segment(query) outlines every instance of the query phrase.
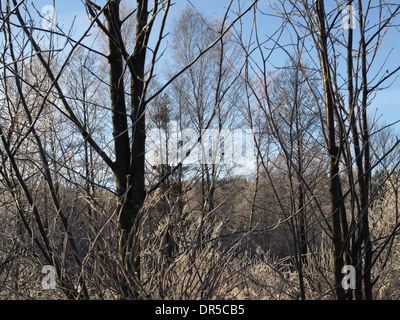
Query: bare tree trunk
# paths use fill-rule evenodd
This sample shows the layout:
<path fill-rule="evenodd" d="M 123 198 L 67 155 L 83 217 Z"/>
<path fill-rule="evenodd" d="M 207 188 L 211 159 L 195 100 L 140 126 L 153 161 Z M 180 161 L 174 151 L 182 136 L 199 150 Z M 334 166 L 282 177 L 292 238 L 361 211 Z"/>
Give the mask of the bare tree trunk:
<path fill-rule="evenodd" d="M 368 92 L 367 50 L 365 35 L 365 17 L 363 17 L 363 10 L 362 1 L 358 0 L 359 12 L 359 20 L 361 40 L 360 41 L 361 46 L 362 82 L 362 101 L 361 106 L 362 128 L 361 137 L 364 153 L 364 167 L 359 169 L 362 171 L 362 176 L 359 176 L 361 199 L 361 209 L 360 218 L 362 222 L 362 228 L 363 240 L 365 244 L 364 278 L 365 299 L 372 300 L 372 290 L 371 275 L 372 249 L 369 226 L 369 189 L 371 172 L 369 143 L 369 132 L 367 114 Z"/>
<path fill-rule="evenodd" d="M 343 253 L 344 245 L 342 235 L 342 224 L 341 217 L 345 216 L 345 209 L 343 201 L 343 197 L 342 188 L 339 175 L 339 169 L 340 149 L 336 143 L 335 121 L 334 117 L 336 105 L 335 106 L 334 90 L 332 86 L 332 82 L 330 70 L 330 64 L 328 56 L 328 47 L 327 43 L 325 5 L 323 0 L 317 0 L 316 5 L 316 10 L 318 18 L 318 29 L 319 33 L 318 38 L 318 45 L 324 90 L 326 124 L 327 132 L 327 148 L 329 160 L 329 170 L 330 184 L 329 188 L 332 220 L 332 236 L 334 261 L 335 291 L 336 297 L 339 301 L 345 299 L 345 292 L 341 285 L 342 277 L 342 269 L 344 265 Z"/>

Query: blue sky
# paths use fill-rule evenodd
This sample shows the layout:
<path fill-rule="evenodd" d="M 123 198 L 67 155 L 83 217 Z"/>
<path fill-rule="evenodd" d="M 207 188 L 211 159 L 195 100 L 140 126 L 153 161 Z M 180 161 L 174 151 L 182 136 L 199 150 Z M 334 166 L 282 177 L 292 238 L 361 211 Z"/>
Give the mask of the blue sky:
<path fill-rule="evenodd" d="M 396 79 L 391 88 L 378 93 L 376 98 L 370 107 L 370 115 L 376 114 L 382 122 L 390 123 L 400 119 L 400 80 Z M 88 27 L 88 21 L 82 0 L 75 0 L 61 1 L 57 0 L 55 4 L 58 24 L 68 29 L 75 17 L 75 34 L 77 38 Z M 217 16 L 221 17 L 225 11 L 225 9 L 229 2 L 228 0 L 191 0 L 191 3 L 201 12 L 207 16 L 212 17 Z M 382 45 L 383 50 L 388 53 L 396 45 L 400 44 L 400 30 L 396 30 L 386 36 L 384 43 Z M 276 28 L 273 18 L 266 16 L 261 16 L 258 21 L 262 35 L 265 29 L 265 35 Z M 393 68 L 399 65 L 399 61 L 400 53 L 398 48 L 392 54 L 391 58 L 387 59 L 387 70 Z M 173 18 L 183 8 L 190 3 L 186 0 L 175 0 L 176 5 L 171 8 L 170 14 Z M 26 1 L 30 4 L 33 3 L 40 12 L 45 5 L 53 5 L 53 0 L 35 0 L 34 2 Z M 273 63 L 283 65 L 287 58 L 285 55 L 279 54 L 270 58 Z M 266 9 L 267 0 L 260 1 L 260 8 Z M 252 21 L 251 15 L 248 19 L 249 25 Z M 100 4 L 105 1 L 96 1 Z M 170 23 L 174 19 L 169 19 Z"/>

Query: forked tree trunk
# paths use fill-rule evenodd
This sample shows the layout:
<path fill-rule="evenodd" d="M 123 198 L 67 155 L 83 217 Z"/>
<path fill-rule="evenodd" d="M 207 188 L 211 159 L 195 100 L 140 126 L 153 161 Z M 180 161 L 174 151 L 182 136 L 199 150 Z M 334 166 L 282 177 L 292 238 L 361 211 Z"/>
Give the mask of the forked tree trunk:
<path fill-rule="evenodd" d="M 115 153 L 115 168 L 114 173 L 117 190 L 117 205 L 119 217 L 118 221 L 120 229 L 119 240 L 119 260 L 139 281 L 140 277 L 140 259 L 138 250 L 134 250 L 133 245 L 138 249 L 139 241 L 135 227 L 139 213 L 143 205 L 146 193 L 145 188 L 145 132 L 144 75 L 146 48 L 149 32 L 147 18 L 148 20 L 147 1 L 138 1 L 137 4 L 135 50 L 128 60 L 124 53 L 124 46 L 121 34 L 121 22 L 119 14 L 119 7 L 120 1 L 110 1 L 104 13 L 107 20 L 107 30 L 109 34 L 109 54 L 110 84 L 113 130 Z M 129 128 L 124 88 L 124 73 L 127 69 L 131 72 L 131 95 L 130 106 L 132 129 Z M 129 69 L 124 68 L 124 59 L 128 63 Z M 125 295 L 131 296 L 129 290 L 125 290 Z M 129 135 L 130 129 L 132 134 L 130 139 Z"/>

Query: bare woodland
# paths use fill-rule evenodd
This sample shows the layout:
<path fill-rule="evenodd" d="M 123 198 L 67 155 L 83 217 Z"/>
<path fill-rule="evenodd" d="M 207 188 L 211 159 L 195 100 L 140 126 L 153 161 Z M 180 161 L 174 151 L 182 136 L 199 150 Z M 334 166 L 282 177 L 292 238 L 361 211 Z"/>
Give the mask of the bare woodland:
<path fill-rule="evenodd" d="M 400 62 L 382 44 L 400 45 L 389 37 L 399 32 L 400 4 L 386 0 L 217 1 L 226 12 L 220 16 L 210 16 L 190 2 L 179 11 L 171 0 L 128 0 L 81 1 L 89 22 L 85 30 L 75 24 L 44 26 L 40 22 L 44 14 L 29 1 L 2 0 L 0 7 L 1 68 L 0 107 L 0 299 L 285 299 L 394 300 L 400 298 L 399 138 L 394 123 L 380 123 L 372 107 L 375 97 L 398 81 Z M 217 149 L 214 161 L 186 164 L 185 159 L 197 153 L 197 144 L 209 139 L 204 130 L 220 133 L 245 128 L 253 130 L 253 145 L 254 165 L 251 175 L 234 174 L 238 166 Z M 149 155 L 153 153 L 149 131 L 164 133 L 163 163 L 153 164 Z M 41 287 L 42 266 L 52 265 L 56 273 L 56 290 Z M 356 287 L 348 289 L 342 287 L 344 265 L 355 266 Z M 171 136 L 171 123 L 176 123 L 176 131 L 196 133 L 181 140 Z M 343 24 L 346 5 L 355 9 L 347 28 Z M 269 63 L 276 54 L 285 58 L 282 67 Z M 275 28 L 263 29 L 262 19 L 273 19 Z"/>

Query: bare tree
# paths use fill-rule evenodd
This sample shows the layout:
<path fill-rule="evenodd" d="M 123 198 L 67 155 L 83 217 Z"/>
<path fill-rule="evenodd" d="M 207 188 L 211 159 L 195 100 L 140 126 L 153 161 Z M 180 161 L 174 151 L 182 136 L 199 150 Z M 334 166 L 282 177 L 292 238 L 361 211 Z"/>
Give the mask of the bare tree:
<path fill-rule="evenodd" d="M 299 26 L 307 28 L 310 32 L 309 37 L 315 47 L 315 52 L 319 62 L 325 102 L 320 106 L 321 126 L 324 130 L 326 149 L 329 159 L 329 166 L 331 209 L 331 223 L 334 263 L 336 298 L 343 299 L 350 296 L 351 292 L 346 293 L 341 285 L 342 269 L 345 264 L 353 265 L 357 271 L 357 286 L 353 296 L 358 299 L 363 298 L 372 299 L 371 269 L 373 264 L 369 217 L 369 208 L 373 200 L 370 193 L 370 183 L 373 167 L 370 154 L 370 129 L 367 109 L 375 91 L 398 72 L 398 67 L 384 75 L 380 71 L 373 75 L 371 66 L 378 63 L 379 50 L 386 31 L 397 17 L 400 8 L 396 4 L 380 2 L 379 6 L 375 7 L 369 2 L 365 5 L 360 1 L 356 2 L 350 1 L 337 3 L 334 8 L 328 8 L 324 1 L 317 1 L 312 4 L 305 1 L 297 2 L 282 2 L 282 10 L 296 33 L 298 39 L 303 39 L 303 31 Z M 346 13 L 351 18 L 353 13 L 343 10 L 346 5 L 357 11 L 357 30 L 353 25 L 344 30 L 340 13 Z M 338 64 L 341 59 L 345 59 L 347 76 L 341 78 Z M 375 21 L 368 20 L 374 9 L 379 12 Z M 342 176 L 342 164 L 348 177 L 346 182 Z M 357 48 L 355 37 L 356 32 L 359 40 Z M 341 52 L 340 56 L 334 52 Z M 363 290 L 360 288 L 363 281 Z M 300 21 L 295 17 L 300 17 Z M 347 91 L 345 95 L 344 87 Z"/>

